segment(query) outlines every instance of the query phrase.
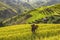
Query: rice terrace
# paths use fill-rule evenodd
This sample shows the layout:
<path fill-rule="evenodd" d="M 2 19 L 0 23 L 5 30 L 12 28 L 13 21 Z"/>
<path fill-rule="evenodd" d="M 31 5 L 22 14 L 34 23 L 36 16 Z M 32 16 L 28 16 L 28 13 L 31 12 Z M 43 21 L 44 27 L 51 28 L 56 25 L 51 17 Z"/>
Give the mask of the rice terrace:
<path fill-rule="evenodd" d="M 0 40 L 60 40 L 60 0 L 0 0 Z"/>
<path fill-rule="evenodd" d="M 35 24 L 39 26 L 40 27 L 36 30 L 36 34 L 32 34 L 30 25 L 32 24 L 22 24 L 20 25 L 9 26 L 2 28 L 0 28 L 0 40 L 60 40 L 60 24 Z"/>

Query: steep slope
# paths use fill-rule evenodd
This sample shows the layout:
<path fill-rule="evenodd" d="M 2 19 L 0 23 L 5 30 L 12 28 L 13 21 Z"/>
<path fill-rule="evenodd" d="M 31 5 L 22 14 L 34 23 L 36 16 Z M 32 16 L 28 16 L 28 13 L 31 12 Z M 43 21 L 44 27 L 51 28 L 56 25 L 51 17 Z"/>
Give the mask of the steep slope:
<path fill-rule="evenodd" d="M 49 0 L 49 3 L 48 1 L 46 5 L 50 5 L 60 3 L 60 0 Z"/>
<path fill-rule="evenodd" d="M 24 23 L 22 24 L 27 23 L 58 23 L 59 22 L 60 23 L 59 19 L 60 21 L 60 15 L 59 17 L 60 13 L 60 4 L 53 5 L 49 6 L 45 6 L 38 8 L 35 9 L 28 12 L 24 14 L 19 15 L 13 8 L 7 5 L 0 2 L 0 4 L 2 7 L 0 9 L 1 10 L 0 13 L 1 15 L 0 16 L 1 16 L 0 20 L 1 18 L 0 22 L 2 22 L 2 20 L 5 25 L 11 25 L 20 24 Z M 54 19 L 51 18 L 54 17 Z M 24 5 L 26 6 L 25 3 Z M 57 21 L 56 19 L 57 17 Z M 52 21 L 51 22 L 51 20 L 52 20 Z"/>
<path fill-rule="evenodd" d="M 38 8 L 29 12 L 28 13 L 33 16 L 31 17 L 25 21 L 27 22 L 25 23 L 36 23 L 34 22 L 42 19 L 42 18 L 49 17 L 55 15 L 60 15 L 60 4 L 55 4 L 57 5 L 47 6 Z"/>
<path fill-rule="evenodd" d="M 23 0 L 29 3 L 30 5 L 31 3 L 31 6 L 35 7 L 33 8 L 38 8 L 38 7 L 51 5 L 55 4 L 60 3 L 60 0 Z"/>
<path fill-rule="evenodd" d="M 1 2 L 0 3 L 0 22 L 5 23 L 4 21 L 9 20 L 11 20 L 9 19 L 17 15 L 17 11 L 13 9 L 9 6 Z"/>
<path fill-rule="evenodd" d="M 12 7 L 12 8 L 16 9 L 16 10 L 20 16 L 21 13 L 24 13 L 28 11 L 33 9 L 33 8 L 29 3 L 25 2 L 24 2 L 21 0 L 0 0 L 0 1 L 5 3 Z"/>
<path fill-rule="evenodd" d="M 30 19 L 30 15 L 28 14 L 23 14 L 23 12 L 20 16 L 20 12 L 19 14 L 15 9 L 10 6 L 8 6 L 8 5 L 1 2 L 0 3 L 0 7 L 1 5 L 0 10 L 0 20 L 1 18 L 0 22 L 0 26 L 2 26 L 2 24 L 5 25 L 11 25 L 15 24 L 13 25 L 17 24 L 21 24 L 24 19 L 27 19 L 26 16 L 29 16 Z M 23 6 L 27 6 L 28 9 L 30 6 L 29 4 L 29 7 L 27 3 L 27 5 L 23 3 Z M 19 8 L 20 8 L 20 7 L 19 6 Z M 32 9 L 32 8 L 31 7 L 31 9 Z"/>
<path fill-rule="evenodd" d="M 57 5 L 48 6 L 44 6 L 30 11 L 25 14 L 19 15 L 21 16 L 17 18 L 19 19 L 12 24 L 21 24 L 24 23 L 22 24 L 27 23 L 38 23 L 36 24 L 41 23 L 60 23 L 58 20 L 60 20 L 60 15 L 59 17 L 60 13 L 60 4 L 55 4 Z M 56 19 L 57 17 L 57 21 Z M 53 20 L 53 18 L 54 18 L 54 19 Z M 13 20 L 14 20 L 14 19 L 13 18 Z"/>
<path fill-rule="evenodd" d="M 59 17 L 60 13 L 60 4 L 55 4 L 57 5 L 45 6 L 41 7 L 30 11 L 24 14 L 15 16 L 16 17 L 12 17 L 11 20 L 9 20 L 6 24 L 12 25 L 19 24 L 25 24 L 28 23 L 26 24 L 31 23 L 37 23 L 35 24 L 42 23 L 60 23 L 59 19 L 60 21 L 60 15 Z M 56 19 L 57 17 L 57 21 Z M 54 19 L 53 20 L 53 18 L 54 18 Z"/>

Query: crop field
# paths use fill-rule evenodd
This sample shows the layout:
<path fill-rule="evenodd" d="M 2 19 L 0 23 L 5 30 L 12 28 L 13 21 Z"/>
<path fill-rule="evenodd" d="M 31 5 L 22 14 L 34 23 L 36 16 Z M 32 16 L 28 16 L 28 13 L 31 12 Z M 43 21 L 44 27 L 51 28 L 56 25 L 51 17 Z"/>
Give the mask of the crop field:
<path fill-rule="evenodd" d="M 39 24 L 43 23 L 52 24 L 56 24 L 60 23 L 60 4 L 57 4 L 49 6 L 44 6 L 37 8 L 36 8 L 33 10 L 31 10 L 27 12 L 25 11 L 27 13 L 21 13 L 23 14 L 17 13 L 19 12 L 15 10 L 15 9 L 8 5 L 2 2 L 0 2 L 0 7 L 1 5 L 0 10 L 0 25 L 2 21 L 3 26 L 4 25 L 9 25 L 22 24 L 33 24 L 31 23 Z M 25 8 L 24 10 L 26 10 Z M 19 14 L 20 14 L 20 15 L 19 16 Z M 56 20 L 56 18 L 57 18 L 57 19 Z"/>
<path fill-rule="evenodd" d="M 27 2 L 27 3 L 26 2 L 23 3 L 22 1 L 20 3 L 18 1 L 20 1 L 18 0 L 17 3 L 15 2 L 16 0 L 14 2 L 12 1 L 11 2 L 13 2 L 13 3 L 10 4 L 10 2 L 7 2 L 6 4 L 4 0 L 3 1 L 0 1 L 0 40 L 60 40 L 60 3 L 54 4 L 53 5 L 47 5 L 46 4 L 39 7 L 38 8 L 35 8 L 33 4 L 32 5 L 31 4 Z M 32 27 L 31 26 L 32 24 L 35 24 L 38 25 L 38 29 L 36 29 L 36 32 L 34 33 L 32 32 Z M 37 4 L 40 5 L 40 4 L 38 4 L 38 3 L 40 3 L 39 1 Z M 44 3 L 44 2 L 41 2 L 41 3 Z M 37 5 L 34 3 L 34 4 Z M 9 3 L 7 4 L 7 3 Z M 3 1 L 4 1 L 4 2 Z M 47 3 L 48 3 L 48 2 Z"/>
<path fill-rule="evenodd" d="M 31 31 L 31 24 L 22 24 L 18 25 L 8 26 L 0 28 L 0 40 L 60 40 L 60 24 L 35 24 L 39 26 L 37 30 L 35 31 L 37 32 L 33 34 Z"/>
<path fill-rule="evenodd" d="M 30 12 L 29 13 L 33 16 L 31 17 L 25 21 L 27 22 L 25 23 L 32 23 L 36 21 L 37 19 L 37 21 L 43 18 L 52 16 L 56 15 L 60 15 L 60 6 L 59 8 L 60 4 L 56 4 L 58 5 L 54 5 L 43 7 L 38 8 Z"/>

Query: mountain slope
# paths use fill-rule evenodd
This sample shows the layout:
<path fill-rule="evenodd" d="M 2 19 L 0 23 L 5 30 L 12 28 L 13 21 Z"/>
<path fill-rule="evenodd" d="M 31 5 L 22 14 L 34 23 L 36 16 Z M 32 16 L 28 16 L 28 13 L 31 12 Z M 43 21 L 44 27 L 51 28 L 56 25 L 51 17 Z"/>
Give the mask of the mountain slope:
<path fill-rule="evenodd" d="M 17 21 L 13 22 L 15 23 L 18 24 L 22 24 L 26 23 L 24 24 L 28 23 L 26 24 L 31 23 L 29 24 L 33 23 L 37 23 L 35 24 L 42 23 L 51 23 L 49 24 L 54 23 L 60 23 L 60 21 L 57 21 L 59 20 L 60 20 L 60 15 L 59 17 L 60 13 L 60 4 L 55 4 L 57 5 L 46 6 L 42 6 L 44 7 L 37 8 L 26 13 L 21 15 L 20 16 Z M 54 19 L 53 20 L 53 18 L 54 18 Z M 57 17 L 57 20 L 56 19 Z M 14 19 L 13 18 L 13 20 L 14 20 Z"/>
<path fill-rule="evenodd" d="M 49 6 L 43 6 L 39 8 L 37 8 L 26 13 L 20 15 L 11 7 L 5 4 L 1 3 L 0 2 L 0 6 L 2 6 L 2 8 L 0 8 L 1 11 L 0 12 L 1 16 L 0 14 L 1 17 L 0 20 L 1 18 L 0 22 L 4 21 L 2 22 L 6 25 L 11 25 L 20 24 L 33 23 L 58 23 L 59 22 L 60 23 L 59 19 L 60 21 L 60 15 L 59 17 L 60 13 L 60 4 L 53 5 Z M 24 5 L 26 6 L 25 3 Z M 57 21 L 56 19 L 57 17 Z M 52 19 L 53 18 L 55 19 Z"/>
<path fill-rule="evenodd" d="M 31 15 L 33 16 L 25 21 L 27 22 L 25 23 L 36 23 L 34 22 L 42 19 L 42 18 L 49 17 L 55 15 L 60 15 L 60 4 L 55 4 L 57 5 L 47 6 L 39 8 L 36 9 L 29 12 L 27 12 Z"/>
<path fill-rule="evenodd" d="M 54 23 L 60 23 L 59 19 L 60 21 L 60 15 L 59 17 L 60 13 L 60 4 L 55 4 L 57 5 L 46 6 L 42 6 L 44 7 L 37 8 L 26 13 L 21 15 L 16 15 L 16 16 L 11 18 L 11 21 L 9 18 L 9 21 L 5 22 L 7 21 L 3 21 L 8 25 L 12 25 L 19 24 L 25 24 L 28 23 L 26 24 L 31 23 L 29 24 L 33 23 L 37 23 L 35 24 L 42 23 L 51 23 L 49 24 Z M 56 19 L 57 17 L 57 21 Z M 53 18 L 54 18 L 54 19 L 53 20 Z"/>
<path fill-rule="evenodd" d="M 0 0 L 0 1 L 5 3 L 15 9 L 16 9 L 16 10 L 20 16 L 21 12 L 22 13 L 26 12 L 33 9 L 33 8 L 29 3 L 25 2 L 24 2 L 21 0 Z"/>
<path fill-rule="evenodd" d="M 9 6 L 1 2 L 0 3 L 0 22 L 4 23 L 5 20 L 9 20 L 8 19 L 13 17 L 16 16 L 17 13 L 18 12 Z"/>

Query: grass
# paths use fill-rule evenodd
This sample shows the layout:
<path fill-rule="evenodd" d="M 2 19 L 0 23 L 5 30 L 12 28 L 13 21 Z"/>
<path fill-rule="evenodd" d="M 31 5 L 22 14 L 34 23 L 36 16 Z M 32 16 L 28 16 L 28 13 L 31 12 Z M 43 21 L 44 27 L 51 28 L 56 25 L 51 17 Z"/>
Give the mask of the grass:
<path fill-rule="evenodd" d="M 22 24 L 18 25 L 8 26 L 0 28 L 0 40 L 60 40 L 60 24 L 36 24 L 40 27 L 36 30 L 36 33 L 34 35 L 31 31 L 31 24 Z"/>

